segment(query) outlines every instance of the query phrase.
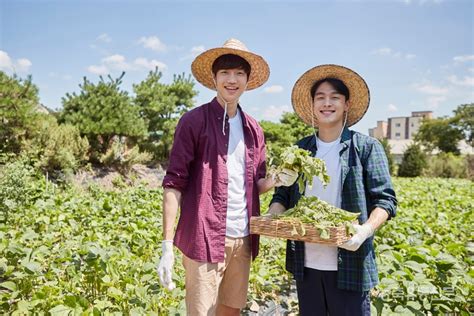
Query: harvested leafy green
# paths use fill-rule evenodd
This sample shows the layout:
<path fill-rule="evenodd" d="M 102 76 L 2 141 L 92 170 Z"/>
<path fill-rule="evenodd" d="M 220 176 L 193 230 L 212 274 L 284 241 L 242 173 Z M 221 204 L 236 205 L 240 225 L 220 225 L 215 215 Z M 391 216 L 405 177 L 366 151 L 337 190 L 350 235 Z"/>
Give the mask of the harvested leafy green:
<path fill-rule="evenodd" d="M 325 163 L 323 160 L 311 156 L 311 152 L 296 146 L 290 146 L 285 149 L 280 156 L 280 161 L 283 161 L 278 167 L 274 166 L 270 167 L 269 174 L 277 176 L 284 169 L 290 169 L 295 171 L 302 175 L 298 179 L 299 190 L 302 194 L 304 190 L 305 181 L 307 181 L 310 186 L 312 185 L 314 176 L 317 176 L 325 187 L 329 183 L 330 179 L 327 173 Z"/>
<path fill-rule="evenodd" d="M 330 228 L 345 225 L 347 235 L 355 233 L 352 222 L 356 220 L 360 213 L 354 213 L 346 211 L 331 205 L 330 204 L 315 197 L 309 197 L 303 196 L 295 207 L 275 217 L 277 218 L 292 223 L 294 229 L 292 234 L 299 234 L 303 237 L 306 232 L 304 228 L 304 224 L 311 224 L 320 230 L 320 235 L 321 239 L 330 239 Z"/>

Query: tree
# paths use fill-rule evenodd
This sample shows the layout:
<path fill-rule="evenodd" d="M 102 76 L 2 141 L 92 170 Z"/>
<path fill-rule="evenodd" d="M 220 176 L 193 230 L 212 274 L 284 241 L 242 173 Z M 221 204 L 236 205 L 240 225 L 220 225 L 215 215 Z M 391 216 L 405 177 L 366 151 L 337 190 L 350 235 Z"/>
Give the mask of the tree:
<path fill-rule="evenodd" d="M 469 104 L 463 104 L 458 106 L 456 110 L 453 111 L 455 115 L 452 121 L 454 125 L 458 126 L 463 132 L 466 140 L 471 143 L 471 146 L 474 146 L 474 136 L 473 132 L 474 128 L 474 102 Z"/>
<path fill-rule="evenodd" d="M 296 113 L 292 112 L 284 112 L 280 121 L 285 127 L 291 131 L 291 135 L 293 135 L 295 139 L 295 141 L 312 134 L 314 131 L 312 127 L 306 124 L 298 117 Z"/>
<path fill-rule="evenodd" d="M 385 139 L 381 139 L 380 141 L 384 149 L 388 162 L 390 174 L 393 175 L 395 170 L 394 169 L 395 165 L 393 156 L 391 152 L 391 147 L 388 141 L 388 139 L 384 138 Z"/>
<path fill-rule="evenodd" d="M 37 104 L 39 104 L 38 89 L 32 82 L 31 75 L 24 79 L 18 78 L 16 75 L 10 76 L 0 70 L 0 152 L 8 152 L 19 153 L 22 148 L 22 143 L 32 135 L 39 120 L 41 115 L 36 110 Z"/>
<path fill-rule="evenodd" d="M 71 124 L 77 126 L 82 135 L 86 135 L 91 146 L 92 152 L 91 158 L 97 162 L 101 154 L 106 153 L 114 138 L 118 136 L 125 136 L 130 138 L 134 141 L 146 135 L 146 129 L 144 121 L 140 116 L 138 107 L 132 104 L 131 99 L 127 92 L 120 89 L 124 72 L 119 78 L 114 79 L 109 75 L 109 80 L 105 81 L 102 76 L 96 85 L 84 77 L 83 83 L 79 85 L 81 90 L 79 94 L 74 93 L 66 95 L 62 100 L 63 106 L 63 110 L 60 116 L 62 122 L 66 122 Z"/>
<path fill-rule="evenodd" d="M 443 152 L 448 153 L 450 152 L 455 154 L 459 154 L 458 144 L 464 137 L 462 130 L 455 124 L 453 118 L 446 117 L 443 118 L 424 120 L 415 136 L 415 140 L 420 142 L 428 151 L 432 151 L 434 149 L 438 149 Z"/>
<path fill-rule="evenodd" d="M 409 147 L 408 147 L 404 153 L 403 158 L 398 170 L 398 175 L 402 177 L 416 177 L 421 175 L 423 170 L 427 165 L 425 153 L 421 149 L 420 144 L 414 143 Z"/>
<path fill-rule="evenodd" d="M 154 71 L 150 71 L 146 79 L 138 84 L 133 85 L 133 89 L 136 96 L 133 102 L 140 110 L 141 117 L 145 120 L 148 131 L 148 136 L 145 142 L 142 142 L 142 147 L 149 151 L 153 152 L 156 159 L 167 159 L 172 145 L 175 129 L 180 116 L 194 106 L 193 98 L 198 94 L 194 87 L 194 82 L 190 76 L 180 75 L 175 75 L 171 84 L 164 84 L 160 82 L 162 75 L 156 68 Z"/>

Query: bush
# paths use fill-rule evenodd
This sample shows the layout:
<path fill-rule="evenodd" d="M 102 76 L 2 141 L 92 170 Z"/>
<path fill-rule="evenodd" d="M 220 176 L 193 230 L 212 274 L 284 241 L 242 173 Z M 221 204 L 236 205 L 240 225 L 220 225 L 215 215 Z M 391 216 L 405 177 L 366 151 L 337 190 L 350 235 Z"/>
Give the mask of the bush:
<path fill-rule="evenodd" d="M 89 144 L 86 137 L 81 137 L 78 128 L 69 124 L 64 124 L 58 125 L 55 118 L 51 116 L 46 116 L 41 122 L 38 127 L 36 134 L 33 139 L 23 144 L 24 149 L 28 156 L 37 161 L 35 165 L 45 171 L 51 172 L 56 171 L 76 171 L 88 158 Z"/>
<path fill-rule="evenodd" d="M 148 162 L 152 159 L 152 154 L 145 152 L 140 152 L 138 145 L 128 149 L 126 143 L 119 139 L 115 139 L 110 147 L 105 154 L 103 154 L 100 160 L 106 167 L 112 167 L 123 173 L 128 173 L 131 169 L 134 164 L 142 164 Z"/>
<path fill-rule="evenodd" d="M 395 166 L 393 154 L 391 152 L 391 147 L 388 141 L 388 139 L 384 138 L 385 139 L 381 139 L 380 142 L 382 145 L 384 149 L 388 162 L 390 175 L 394 175 L 395 173 Z"/>
<path fill-rule="evenodd" d="M 457 156 L 451 153 L 444 153 L 442 152 L 437 155 L 429 157 L 427 167 L 423 172 L 424 175 L 430 177 L 455 178 L 464 178 L 468 177 L 468 172 L 467 159 L 461 156 Z"/>
<path fill-rule="evenodd" d="M 0 152 L 7 153 L 20 153 L 21 149 L 21 145 L 23 141 L 30 138 L 30 134 L 36 123 L 39 115 L 36 108 L 39 103 L 38 93 L 38 89 L 32 82 L 31 75 L 25 79 L 20 78 L 15 75 L 10 76 L 0 70 Z"/>
<path fill-rule="evenodd" d="M 403 156 L 403 158 L 398 170 L 398 175 L 402 177 L 416 177 L 421 175 L 423 170 L 426 166 L 426 156 L 418 144 L 415 143 L 408 147 Z"/>
<path fill-rule="evenodd" d="M 0 223 L 8 221 L 8 214 L 21 206 L 27 205 L 32 197 L 32 194 L 35 190 L 35 182 L 31 180 L 35 178 L 36 174 L 34 170 L 27 162 L 26 158 L 22 158 L 18 160 L 9 162 L 0 167 Z"/>
<path fill-rule="evenodd" d="M 45 169 L 50 170 L 56 169 L 67 170 L 75 170 L 87 160 L 88 156 L 89 144 L 87 138 L 83 138 L 81 137 L 78 129 L 74 126 L 66 124 L 59 125 L 49 131 L 50 133 L 50 137 L 45 145 L 44 151 L 40 161 L 40 166 Z"/>
<path fill-rule="evenodd" d="M 470 180 L 474 179 L 474 155 L 467 155 L 466 157 L 467 171 L 467 175 Z"/>

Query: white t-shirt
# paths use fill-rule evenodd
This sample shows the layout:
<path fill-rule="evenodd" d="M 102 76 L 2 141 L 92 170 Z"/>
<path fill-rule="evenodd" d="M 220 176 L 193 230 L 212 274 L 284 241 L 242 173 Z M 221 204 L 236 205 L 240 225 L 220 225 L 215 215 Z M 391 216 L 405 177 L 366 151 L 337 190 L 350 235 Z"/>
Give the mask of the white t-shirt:
<path fill-rule="evenodd" d="M 239 110 L 234 117 L 229 119 L 229 142 L 227 155 L 228 187 L 227 215 L 226 220 L 226 236 L 233 237 L 243 237 L 249 235 L 247 207 L 245 184 L 245 146 L 242 121 Z"/>
<path fill-rule="evenodd" d="M 306 186 L 305 196 L 315 196 L 324 201 L 337 207 L 341 207 L 341 166 L 339 153 L 342 147 L 340 142 L 340 138 L 330 143 L 326 143 L 317 138 L 317 150 L 316 157 L 325 161 L 330 181 L 325 189 L 318 177 L 314 177 L 312 187 Z M 305 243 L 305 267 L 325 271 L 337 271 L 337 247 L 333 246 L 313 243 Z"/>

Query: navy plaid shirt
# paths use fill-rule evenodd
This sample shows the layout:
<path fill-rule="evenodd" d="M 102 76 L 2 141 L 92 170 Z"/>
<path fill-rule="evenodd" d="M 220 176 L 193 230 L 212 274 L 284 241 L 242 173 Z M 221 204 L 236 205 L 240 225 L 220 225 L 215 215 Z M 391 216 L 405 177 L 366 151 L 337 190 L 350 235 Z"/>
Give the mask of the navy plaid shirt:
<path fill-rule="evenodd" d="M 389 219 L 395 216 L 397 201 L 390 177 L 388 163 L 384 150 L 380 142 L 373 138 L 345 128 L 341 136 L 342 150 L 340 151 L 342 192 L 341 208 L 353 212 L 361 212 L 359 219 L 360 224 L 365 223 L 374 208 L 379 207 L 388 212 Z M 355 253 L 338 247 L 338 289 L 358 291 L 368 291 L 378 283 L 378 275 L 373 244 L 373 237 L 369 237 Z M 295 279 L 302 280 L 304 271 L 304 242 L 288 240 L 286 252 L 286 268 L 293 274 Z M 287 209 L 294 208 L 301 196 L 299 192 L 297 181 L 291 187 L 278 187 L 273 197 L 271 203 L 277 202 L 281 204 Z M 317 150 L 315 136 L 311 135 L 298 141 L 297 145 L 301 148 L 311 151 L 314 157 Z"/>

